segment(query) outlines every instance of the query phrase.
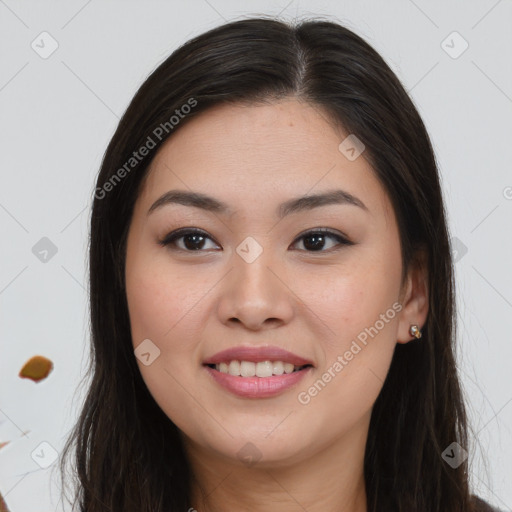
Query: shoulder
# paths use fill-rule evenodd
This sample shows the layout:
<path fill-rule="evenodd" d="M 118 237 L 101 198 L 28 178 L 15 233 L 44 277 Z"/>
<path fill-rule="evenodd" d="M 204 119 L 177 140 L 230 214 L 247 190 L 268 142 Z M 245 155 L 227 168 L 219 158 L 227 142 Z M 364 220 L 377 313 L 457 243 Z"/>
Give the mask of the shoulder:
<path fill-rule="evenodd" d="M 502 512 L 500 509 L 493 507 L 483 500 L 477 496 L 476 495 L 472 495 L 472 512 Z"/>

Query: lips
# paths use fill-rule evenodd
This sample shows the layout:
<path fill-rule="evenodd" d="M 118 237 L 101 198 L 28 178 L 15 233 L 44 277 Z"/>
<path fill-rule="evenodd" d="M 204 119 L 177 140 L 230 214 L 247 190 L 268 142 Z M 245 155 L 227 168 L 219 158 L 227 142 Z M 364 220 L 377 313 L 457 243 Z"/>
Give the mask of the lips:
<path fill-rule="evenodd" d="M 255 399 L 272 398 L 285 393 L 297 386 L 300 381 L 310 375 L 314 368 L 310 367 L 292 373 L 268 377 L 247 377 L 235 376 L 218 371 L 205 365 L 204 368 L 214 384 L 233 395 L 246 399 Z"/>
<path fill-rule="evenodd" d="M 269 361 L 281 361 L 284 363 L 290 363 L 296 366 L 302 366 L 309 365 L 314 366 L 313 362 L 298 355 L 275 346 L 255 347 L 239 346 L 221 351 L 203 361 L 203 365 L 212 365 L 235 360 L 256 362 Z"/>

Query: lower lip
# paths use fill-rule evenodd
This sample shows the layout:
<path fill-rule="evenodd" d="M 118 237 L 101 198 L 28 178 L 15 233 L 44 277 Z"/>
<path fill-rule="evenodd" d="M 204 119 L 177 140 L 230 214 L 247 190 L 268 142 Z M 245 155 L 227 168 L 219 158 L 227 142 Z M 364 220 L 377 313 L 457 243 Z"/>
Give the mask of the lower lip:
<path fill-rule="evenodd" d="M 314 368 L 310 367 L 289 374 L 285 374 L 268 377 L 248 377 L 234 376 L 224 373 L 205 365 L 206 370 L 215 380 L 218 383 L 233 394 L 247 398 L 264 398 L 276 396 L 295 385 L 310 372 Z"/>

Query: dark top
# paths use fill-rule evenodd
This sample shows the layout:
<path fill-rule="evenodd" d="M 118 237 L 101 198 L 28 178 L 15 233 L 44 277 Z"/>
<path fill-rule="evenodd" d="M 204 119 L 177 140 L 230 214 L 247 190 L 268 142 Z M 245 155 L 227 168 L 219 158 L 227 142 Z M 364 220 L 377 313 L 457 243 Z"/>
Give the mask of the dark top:
<path fill-rule="evenodd" d="M 477 512 L 504 512 L 500 510 L 500 509 L 493 507 L 483 500 L 477 496 L 473 494 L 474 511 Z"/>

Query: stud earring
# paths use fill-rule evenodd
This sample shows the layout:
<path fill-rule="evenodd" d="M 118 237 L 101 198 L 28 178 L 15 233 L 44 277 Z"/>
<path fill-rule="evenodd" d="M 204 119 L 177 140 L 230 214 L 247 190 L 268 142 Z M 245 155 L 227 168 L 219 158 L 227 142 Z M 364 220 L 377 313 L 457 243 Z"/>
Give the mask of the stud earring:
<path fill-rule="evenodd" d="M 416 339 L 420 339 L 422 336 L 422 335 L 421 331 L 417 325 L 411 325 L 410 328 L 409 332 L 412 337 L 413 335 Z"/>

